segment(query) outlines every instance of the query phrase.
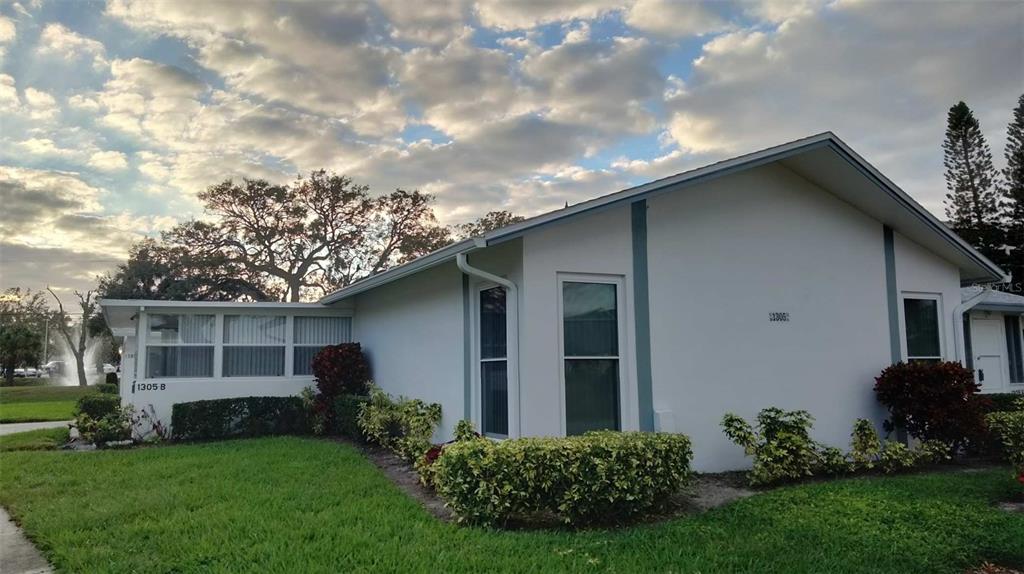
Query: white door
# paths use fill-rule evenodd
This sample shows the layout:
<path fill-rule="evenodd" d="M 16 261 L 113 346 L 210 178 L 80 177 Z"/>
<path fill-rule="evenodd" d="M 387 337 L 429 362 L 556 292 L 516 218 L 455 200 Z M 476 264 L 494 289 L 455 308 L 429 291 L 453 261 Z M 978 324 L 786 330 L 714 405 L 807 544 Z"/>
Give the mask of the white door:
<path fill-rule="evenodd" d="M 1002 316 L 994 318 L 972 317 L 971 324 L 971 339 L 976 381 L 981 385 L 982 392 L 1004 391 L 1005 381 L 1004 377 L 1006 341 Z"/>

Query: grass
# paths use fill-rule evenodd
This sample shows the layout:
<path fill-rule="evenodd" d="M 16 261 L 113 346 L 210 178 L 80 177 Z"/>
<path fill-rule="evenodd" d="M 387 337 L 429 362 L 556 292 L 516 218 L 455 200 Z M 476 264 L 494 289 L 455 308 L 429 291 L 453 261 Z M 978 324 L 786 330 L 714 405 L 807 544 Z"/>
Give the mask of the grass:
<path fill-rule="evenodd" d="M 4 435 L 0 435 L 0 452 L 20 450 L 50 450 L 58 447 L 68 442 L 70 431 L 66 428 L 53 428 L 51 429 L 41 429 Z"/>
<path fill-rule="evenodd" d="M 359 453 L 346 445 L 310 439 L 284 437 L 92 453 L 20 452 L 0 453 L 0 500 L 59 570 L 77 572 L 498 572 L 622 571 L 693 572 L 958 572 L 986 561 L 1021 568 L 1024 564 L 1024 517 L 995 510 L 992 503 L 1010 497 L 1015 486 L 1006 468 L 980 472 L 862 478 L 810 484 L 774 490 L 698 516 L 615 531 L 551 531 L 509 532 L 459 527 L 438 521 L 405 495 Z"/>
<path fill-rule="evenodd" d="M 51 421 L 68 420 L 74 418 L 74 411 L 78 398 L 85 394 L 96 392 L 95 386 L 82 387 L 78 386 L 20 386 L 18 387 L 0 387 L 0 423 Z"/>

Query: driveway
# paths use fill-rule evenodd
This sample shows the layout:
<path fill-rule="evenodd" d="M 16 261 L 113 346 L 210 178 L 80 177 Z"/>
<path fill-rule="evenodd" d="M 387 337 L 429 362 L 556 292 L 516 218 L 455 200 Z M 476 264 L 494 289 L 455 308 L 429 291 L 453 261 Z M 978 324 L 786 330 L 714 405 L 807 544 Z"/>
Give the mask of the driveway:
<path fill-rule="evenodd" d="M 14 423 L 0 424 L 0 435 L 3 435 L 33 430 L 55 428 L 66 427 L 73 420 L 65 421 L 32 422 L 18 423 Z"/>

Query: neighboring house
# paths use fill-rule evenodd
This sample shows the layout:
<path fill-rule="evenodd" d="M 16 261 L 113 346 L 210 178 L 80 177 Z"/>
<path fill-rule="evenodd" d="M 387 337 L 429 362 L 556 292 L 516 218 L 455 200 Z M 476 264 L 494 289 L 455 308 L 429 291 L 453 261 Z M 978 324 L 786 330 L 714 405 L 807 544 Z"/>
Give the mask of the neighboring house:
<path fill-rule="evenodd" d="M 976 379 L 983 393 L 1024 392 L 1024 330 L 1024 297 L 1000 291 L 975 286 L 962 289 L 961 295 L 964 314 L 965 352 L 966 366 L 974 370 Z"/>
<path fill-rule="evenodd" d="M 824 133 L 611 194 L 466 240 L 344 288 L 311 307 L 285 304 L 201 306 L 134 301 L 101 302 L 116 333 L 134 334 L 141 352 L 134 396 L 122 385 L 125 400 L 141 406 L 152 403 L 164 417 L 172 402 L 207 397 L 293 393 L 312 380 L 294 344 L 305 337 L 290 308 L 351 321 L 351 339 L 363 343 L 377 383 L 389 392 L 441 403 L 444 415 L 436 439 L 449 439 L 457 420 L 466 418 L 491 437 L 563 435 L 604 428 L 682 432 L 693 437 L 696 470 L 738 469 L 747 463 L 741 450 L 723 436 L 719 420 L 728 410 L 749 418 L 766 406 L 809 410 L 816 418 L 814 438 L 838 446 L 847 445 L 854 419 L 866 416 L 880 425 L 883 414 L 872 390 L 875 375 L 896 360 L 959 359 L 961 286 L 1006 281 L 1006 275 L 833 135 Z M 263 378 L 266 371 L 228 378 L 228 354 L 256 361 L 273 353 L 278 379 Z M 166 351 L 152 336 L 208 341 L 205 351 Z M 152 316 L 165 325 L 181 316 L 204 315 L 200 336 L 184 334 L 199 327 L 180 318 L 177 331 L 153 330 Z M 319 344 L 350 339 L 348 331 L 308 339 Z M 284 324 L 236 317 L 285 315 Z M 205 362 L 195 371 L 191 358 Z"/>

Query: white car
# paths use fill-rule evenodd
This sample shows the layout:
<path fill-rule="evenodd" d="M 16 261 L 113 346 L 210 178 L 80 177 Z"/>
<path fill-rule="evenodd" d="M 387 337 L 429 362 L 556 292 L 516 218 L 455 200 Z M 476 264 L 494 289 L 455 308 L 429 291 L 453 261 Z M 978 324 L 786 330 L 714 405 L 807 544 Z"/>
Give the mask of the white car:
<path fill-rule="evenodd" d="M 118 370 L 118 368 L 108 363 L 104 363 L 102 367 L 103 373 L 106 374 L 116 373 Z"/>

